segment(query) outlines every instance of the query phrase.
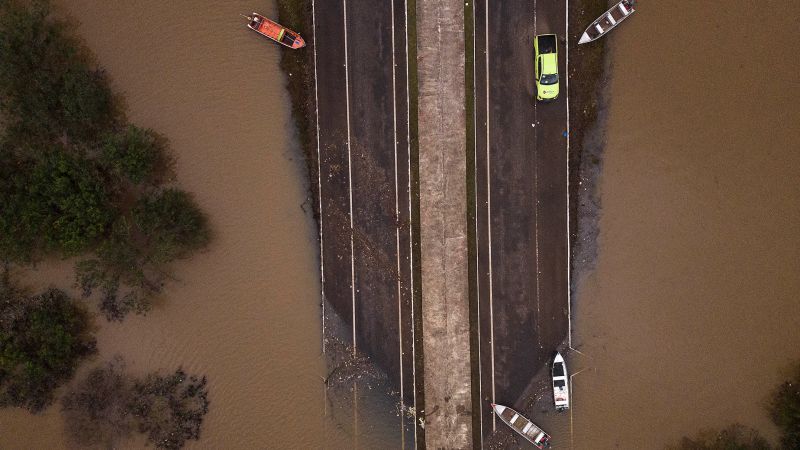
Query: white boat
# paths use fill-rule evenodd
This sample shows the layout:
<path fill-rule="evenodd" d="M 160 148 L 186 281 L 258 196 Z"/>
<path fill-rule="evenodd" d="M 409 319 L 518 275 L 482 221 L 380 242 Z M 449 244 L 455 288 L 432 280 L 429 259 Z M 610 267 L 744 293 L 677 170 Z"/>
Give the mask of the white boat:
<path fill-rule="evenodd" d="M 578 43 L 582 44 L 594 41 L 603 36 L 622 22 L 635 12 L 634 4 L 634 0 L 621 0 L 593 22 L 585 31 L 582 35 Z"/>
<path fill-rule="evenodd" d="M 493 410 L 497 416 L 518 433 L 539 449 L 550 448 L 551 437 L 540 428 L 516 411 L 509 407 L 492 403 Z"/>
<path fill-rule="evenodd" d="M 566 365 L 564 359 L 560 353 L 557 353 L 554 359 L 551 372 L 552 378 L 554 402 L 557 411 L 562 411 L 567 409 L 570 407 L 569 384 L 569 379 Z"/>

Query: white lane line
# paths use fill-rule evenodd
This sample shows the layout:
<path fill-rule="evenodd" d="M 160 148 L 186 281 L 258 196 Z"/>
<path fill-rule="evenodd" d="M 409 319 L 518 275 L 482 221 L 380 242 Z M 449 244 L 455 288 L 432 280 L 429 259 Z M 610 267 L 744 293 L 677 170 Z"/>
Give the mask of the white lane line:
<path fill-rule="evenodd" d="M 350 108 L 349 93 L 349 78 L 348 55 L 347 28 L 347 1 L 343 0 L 344 33 L 345 60 L 346 90 L 346 101 L 347 139 L 348 165 L 348 183 L 349 205 L 350 227 L 351 270 L 351 285 L 352 307 L 352 333 L 353 345 L 352 356 L 355 357 L 357 352 L 356 317 L 355 275 L 354 254 L 354 233 L 353 210 L 352 181 L 351 142 Z"/>
<path fill-rule="evenodd" d="M 418 448 L 417 425 L 417 403 L 416 370 L 416 352 L 415 329 L 414 278 L 413 235 L 412 194 L 411 148 L 410 130 L 411 126 L 410 119 L 410 94 L 408 25 L 408 0 L 404 0 L 405 53 L 406 81 L 406 99 L 407 165 L 408 173 L 407 171 L 408 184 L 407 188 L 408 208 L 408 218 L 410 285 L 411 329 L 413 399 L 414 409 L 414 447 Z"/>
<path fill-rule="evenodd" d="M 321 159 L 319 118 L 318 97 L 317 62 L 316 31 L 315 0 L 312 0 L 312 31 L 313 29 L 312 41 L 314 57 L 314 87 L 315 101 L 316 123 L 316 133 L 318 164 L 318 199 L 319 203 L 318 208 L 318 216 L 320 255 L 320 264 L 321 284 L 320 291 L 322 302 L 322 352 L 324 355 L 326 351 L 325 332 L 325 304 L 326 300 L 325 295 L 324 258 L 323 233 L 322 193 L 321 172 Z"/>
<path fill-rule="evenodd" d="M 490 97 L 489 57 L 490 59 L 489 44 L 489 15 L 488 0 L 485 0 L 485 50 L 486 106 L 486 165 L 487 187 L 487 215 L 488 237 L 489 301 L 490 323 L 490 335 L 491 349 L 490 356 L 492 372 L 491 374 L 492 390 L 492 403 L 496 403 L 495 368 L 494 335 L 493 306 L 493 289 L 492 246 L 491 217 L 491 196 L 490 155 Z M 496 429 L 496 415 L 493 415 L 492 427 L 494 432 Z"/>
<path fill-rule="evenodd" d="M 391 33 L 392 55 L 393 129 L 395 200 L 396 269 L 396 285 L 398 324 L 399 363 L 400 419 L 401 448 L 405 448 L 405 440 L 404 425 L 405 419 L 404 396 L 403 361 L 402 306 L 401 281 L 400 238 L 398 176 L 398 157 L 397 153 L 398 147 L 397 135 L 396 76 L 395 43 L 395 27 L 394 0 L 391 0 Z"/>
<path fill-rule="evenodd" d="M 534 126 L 534 196 L 535 200 L 534 207 L 535 237 L 535 257 L 536 261 L 535 266 L 536 274 L 535 278 L 536 284 L 535 294 L 536 300 L 536 334 L 538 347 L 542 348 L 541 344 L 540 301 L 540 274 L 541 270 L 539 252 L 539 217 L 540 213 L 539 208 L 539 200 L 540 198 L 538 178 L 539 173 L 538 155 L 539 157 L 538 140 L 538 129 Z M 538 30 L 537 19 L 537 1 L 533 0 L 534 12 L 534 20 L 533 24 L 534 30 L 534 36 L 536 36 Z M 537 101 L 534 101 L 533 110 L 534 108 L 534 124 L 537 124 L 538 114 Z"/>
<path fill-rule="evenodd" d="M 318 173 L 318 215 L 320 258 L 320 270 L 321 280 L 320 290 L 322 309 L 321 327 L 322 325 L 321 341 L 322 353 L 326 354 L 325 329 L 325 304 L 326 300 L 325 295 L 324 258 L 323 231 L 322 194 L 321 173 L 322 167 L 321 162 L 320 139 L 318 95 L 316 28 L 315 0 L 312 0 L 312 40 L 314 59 L 314 90 L 315 98 L 316 130 Z M 322 421 L 323 435 L 326 435 L 327 415 L 327 383 L 323 383 L 323 417 Z"/>
<path fill-rule="evenodd" d="M 480 441 L 482 444 L 484 437 L 483 428 L 483 404 L 482 381 L 481 347 L 480 294 L 480 251 L 479 224 L 478 218 L 479 214 L 479 202 L 477 192 L 478 168 L 477 169 L 478 154 L 477 141 L 478 143 L 477 104 L 473 107 L 474 139 L 474 177 L 476 189 L 474 204 L 475 210 L 475 222 L 474 226 L 475 242 L 476 286 L 477 324 L 478 343 L 477 347 L 479 404 L 478 403 L 480 422 Z M 473 28 L 473 98 L 477 99 L 478 94 L 477 79 L 477 57 L 476 53 L 477 43 L 477 34 L 476 17 L 477 5 L 473 3 L 473 12 L 472 16 Z"/>
<path fill-rule="evenodd" d="M 344 43 L 345 51 L 346 99 L 347 140 L 348 162 L 348 184 L 349 204 L 350 226 L 351 271 L 352 320 L 352 334 L 353 346 L 352 355 L 355 359 L 357 352 L 356 317 L 355 275 L 354 252 L 354 234 L 353 211 L 352 180 L 351 137 L 349 89 L 348 43 L 347 36 L 347 1 L 343 0 Z M 353 381 L 354 417 L 354 447 L 358 449 L 358 392 L 356 380 Z"/>
<path fill-rule="evenodd" d="M 568 315 L 568 347 L 572 348 L 571 298 L 571 262 L 570 197 L 570 172 L 569 167 L 570 145 L 570 114 L 569 91 L 569 77 L 570 79 L 569 67 L 569 0 L 565 0 L 566 17 L 565 21 L 566 31 L 566 103 L 566 129 L 567 133 L 566 140 L 566 170 L 567 174 L 566 181 L 566 190 L 567 206 L 566 211 L 567 233 L 567 256 L 566 260 L 567 264 L 567 295 L 568 303 L 567 307 Z"/>

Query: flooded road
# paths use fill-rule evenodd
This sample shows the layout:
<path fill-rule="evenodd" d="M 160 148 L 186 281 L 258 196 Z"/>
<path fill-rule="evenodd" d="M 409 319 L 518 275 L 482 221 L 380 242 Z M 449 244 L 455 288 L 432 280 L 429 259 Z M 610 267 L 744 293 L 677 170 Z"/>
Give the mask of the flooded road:
<path fill-rule="evenodd" d="M 157 1 L 153 0 L 108 3 L 91 0 L 60 1 L 57 6 L 81 23 L 78 30 L 109 75 L 115 89 L 126 96 L 129 119 L 137 125 L 153 128 L 168 137 L 177 160 L 177 177 L 181 187 L 193 193 L 200 206 L 208 213 L 215 238 L 208 251 L 175 265 L 175 281 L 168 285 L 165 301 L 146 317 L 129 317 L 121 326 L 98 320 L 99 361 L 121 354 L 135 374 L 156 369 L 173 370 L 178 366 L 208 376 L 211 406 L 199 442 L 188 445 L 194 448 L 353 448 L 352 414 L 325 402 L 323 378 L 327 373 L 321 347 L 319 264 L 316 229 L 308 212 L 306 178 L 291 122 L 289 101 L 279 67 L 279 48 L 246 29 L 240 13 L 248 13 L 255 7 L 268 16 L 276 13 L 272 2 Z M 0 448 L 62 448 L 65 444 L 57 405 L 38 418 L 19 411 L 0 411 Z M 398 427 L 391 403 L 371 412 L 368 400 L 360 400 L 364 422 L 358 429 L 360 446 L 376 448 L 397 447 L 398 434 L 392 435 L 383 427 Z M 39 271 L 28 276 L 30 282 L 70 287 L 73 275 L 71 263 L 44 263 Z"/>
<path fill-rule="evenodd" d="M 800 4 L 793 0 L 759 2 L 718 0 L 699 2 L 667 0 L 640 2 L 638 14 L 610 35 L 612 66 L 604 164 L 600 184 L 602 206 L 597 268 L 579 287 L 575 316 L 576 344 L 587 356 L 571 354 L 572 369 L 589 368 L 574 378 L 574 448 L 660 448 L 704 427 L 721 427 L 734 422 L 756 427 L 773 440 L 777 433 L 765 413 L 766 396 L 780 380 L 780 372 L 800 357 L 800 308 L 797 301 L 800 290 L 800 185 L 797 172 L 800 167 L 800 89 L 795 26 L 800 18 Z"/>

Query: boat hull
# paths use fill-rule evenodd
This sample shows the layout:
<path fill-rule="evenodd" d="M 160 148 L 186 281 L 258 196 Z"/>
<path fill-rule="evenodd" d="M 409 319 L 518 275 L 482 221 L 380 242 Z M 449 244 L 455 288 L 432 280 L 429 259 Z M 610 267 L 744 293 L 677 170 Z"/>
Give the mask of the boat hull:
<path fill-rule="evenodd" d="M 516 411 L 509 407 L 502 405 L 492 404 L 493 411 L 499 418 L 516 432 L 523 437 L 529 442 L 539 449 L 549 448 L 551 439 L 550 435 L 545 432 L 531 421 Z"/>
<path fill-rule="evenodd" d="M 248 17 L 248 28 L 267 38 L 284 46 L 289 48 L 296 49 L 304 47 L 306 44 L 304 40 L 298 33 L 279 24 L 271 20 L 260 14 L 253 12 L 252 16 Z"/>
<path fill-rule="evenodd" d="M 559 353 L 557 353 L 554 359 L 551 371 L 551 375 L 553 388 L 554 405 L 557 411 L 564 411 L 570 407 L 569 377 L 564 357 Z"/>
<path fill-rule="evenodd" d="M 608 33 L 635 12 L 634 0 L 621 0 L 590 24 L 581 36 L 578 43 L 583 44 L 597 40 Z"/>

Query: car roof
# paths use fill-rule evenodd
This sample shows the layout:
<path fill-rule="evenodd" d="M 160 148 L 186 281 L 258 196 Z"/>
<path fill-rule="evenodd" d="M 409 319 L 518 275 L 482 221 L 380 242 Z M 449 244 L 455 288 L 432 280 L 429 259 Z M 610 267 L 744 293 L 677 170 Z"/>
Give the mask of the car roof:
<path fill-rule="evenodd" d="M 542 73 L 547 74 L 554 74 L 558 73 L 557 63 L 557 59 L 555 54 L 546 54 L 541 56 L 542 64 Z"/>

